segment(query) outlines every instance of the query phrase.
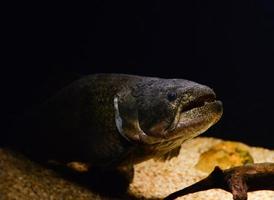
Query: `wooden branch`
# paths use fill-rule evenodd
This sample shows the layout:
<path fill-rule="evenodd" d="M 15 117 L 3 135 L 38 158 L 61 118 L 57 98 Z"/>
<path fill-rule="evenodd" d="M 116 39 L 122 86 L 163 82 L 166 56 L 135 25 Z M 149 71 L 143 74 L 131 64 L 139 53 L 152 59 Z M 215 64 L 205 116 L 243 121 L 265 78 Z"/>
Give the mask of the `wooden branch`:
<path fill-rule="evenodd" d="M 197 192 L 216 188 L 225 190 L 232 193 L 234 200 L 247 200 L 247 192 L 251 191 L 262 190 L 274 190 L 274 163 L 260 163 L 256 164 L 251 164 L 243 166 L 236 167 L 229 169 L 225 170 L 221 170 L 219 167 L 215 167 L 214 171 L 207 177 L 196 183 L 190 186 L 178 191 L 171 194 L 164 198 L 164 200 L 172 200 L 178 197 Z"/>

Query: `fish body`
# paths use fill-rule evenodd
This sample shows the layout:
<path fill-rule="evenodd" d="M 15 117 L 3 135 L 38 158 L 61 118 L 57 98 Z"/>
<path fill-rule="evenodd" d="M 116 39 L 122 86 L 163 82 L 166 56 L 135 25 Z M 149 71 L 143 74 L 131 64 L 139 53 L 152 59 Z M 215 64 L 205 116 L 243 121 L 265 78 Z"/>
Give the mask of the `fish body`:
<path fill-rule="evenodd" d="M 73 82 L 24 117 L 16 127 L 13 146 L 30 155 L 34 155 L 47 160 L 55 160 L 65 162 L 82 162 L 101 167 L 110 168 L 137 163 L 151 158 L 162 159 L 167 159 L 178 154 L 180 146 L 183 142 L 196 136 L 205 131 L 219 120 L 222 114 L 222 103 L 216 100 L 216 96 L 212 89 L 206 86 L 190 81 L 182 79 L 167 79 L 120 74 L 93 74 Z"/>

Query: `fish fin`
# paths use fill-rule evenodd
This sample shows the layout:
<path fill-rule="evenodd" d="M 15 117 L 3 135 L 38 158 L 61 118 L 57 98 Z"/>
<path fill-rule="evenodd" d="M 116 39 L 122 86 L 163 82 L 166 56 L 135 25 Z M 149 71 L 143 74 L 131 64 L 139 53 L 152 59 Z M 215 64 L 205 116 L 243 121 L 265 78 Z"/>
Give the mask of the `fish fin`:
<path fill-rule="evenodd" d="M 156 160 L 163 161 L 171 160 L 173 158 L 178 156 L 180 152 L 181 146 L 180 146 L 178 147 L 177 147 L 173 149 L 165 154 L 162 155 L 156 158 Z"/>

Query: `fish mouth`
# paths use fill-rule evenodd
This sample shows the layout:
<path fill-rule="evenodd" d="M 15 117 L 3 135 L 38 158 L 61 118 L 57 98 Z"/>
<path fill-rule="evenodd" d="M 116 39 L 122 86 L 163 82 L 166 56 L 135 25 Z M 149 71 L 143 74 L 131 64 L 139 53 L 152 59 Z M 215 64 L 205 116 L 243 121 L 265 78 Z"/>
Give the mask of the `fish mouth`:
<path fill-rule="evenodd" d="M 203 95 L 194 99 L 194 100 L 188 102 L 188 104 L 182 108 L 181 107 L 180 113 L 186 112 L 190 110 L 195 108 L 202 107 L 206 104 L 214 102 L 216 97 L 215 94 L 205 94 L 207 95 Z"/>
<path fill-rule="evenodd" d="M 179 108 L 173 123 L 166 132 L 165 137 L 167 140 L 171 140 L 180 138 L 184 140 L 190 139 L 199 135 L 204 132 L 213 125 L 218 122 L 221 117 L 223 112 L 222 103 L 221 101 L 217 100 L 215 94 L 213 93 L 211 94 L 206 94 L 196 98 L 184 105 Z"/>

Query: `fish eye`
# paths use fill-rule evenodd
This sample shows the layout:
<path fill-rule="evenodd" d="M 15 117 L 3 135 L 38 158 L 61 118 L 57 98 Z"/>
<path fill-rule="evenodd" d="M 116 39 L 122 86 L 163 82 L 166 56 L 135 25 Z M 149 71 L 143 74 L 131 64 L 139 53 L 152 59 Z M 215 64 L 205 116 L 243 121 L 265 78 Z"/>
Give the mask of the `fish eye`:
<path fill-rule="evenodd" d="M 173 101 L 176 100 L 177 96 L 177 93 L 175 92 L 170 92 L 167 94 L 167 98 L 169 101 Z"/>

